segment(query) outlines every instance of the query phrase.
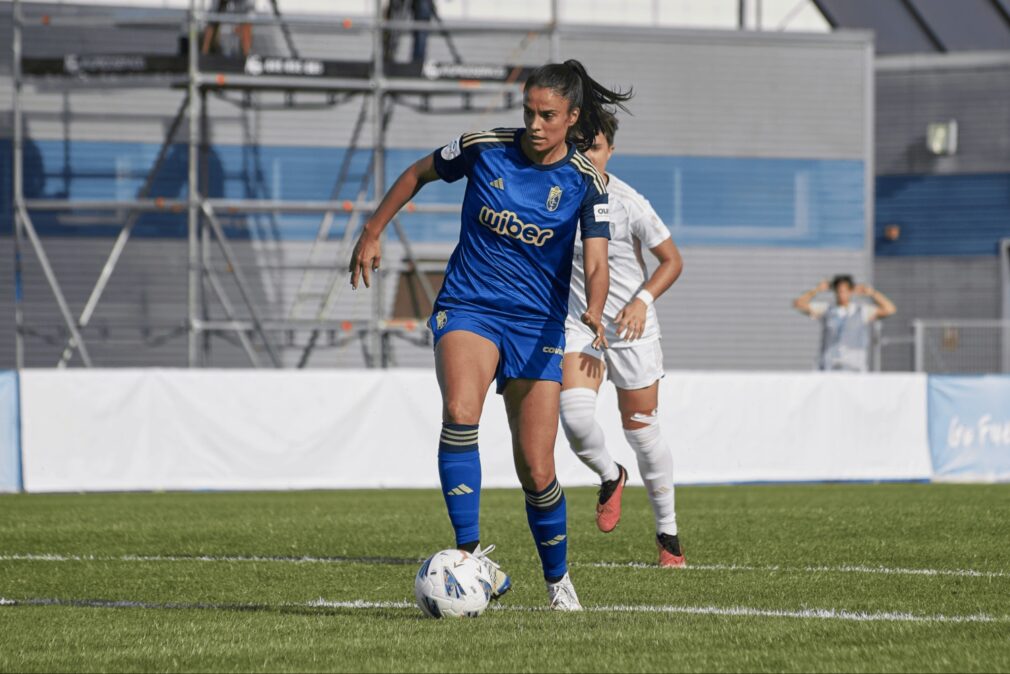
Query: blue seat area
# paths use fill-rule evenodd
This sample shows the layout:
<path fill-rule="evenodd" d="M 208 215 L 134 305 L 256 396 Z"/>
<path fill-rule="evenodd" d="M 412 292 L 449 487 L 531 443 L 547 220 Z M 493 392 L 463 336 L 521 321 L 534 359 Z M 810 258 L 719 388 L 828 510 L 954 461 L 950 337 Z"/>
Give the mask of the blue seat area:
<path fill-rule="evenodd" d="M 609 167 L 648 198 L 682 245 L 777 246 L 860 250 L 865 246 L 863 168 L 861 161 L 833 160 L 617 155 Z M 207 190 L 210 197 L 245 199 L 316 200 L 356 198 L 361 175 L 368 169 L 369 150 L 360 148 L 351 159 L 349 179 L 336 196 L 332 194 L 338 169 L 344 158 L 344 149 L 296 146 L 221 146 L 212 147 L 208 161 Z M 160 148 L 154 143 L 36 141 L 25 144 L 26 194 L 31 197 L 127 200 L 135 196 Z M 238 239 L 307 240 L 314 238 L 322 214 L 259 214 L 226 214 L 221 218 L 230 236 Z M 118 223 L 95 213 L 89 218 L 83 208 L 72 220 L 53 212 L 36 212 L 34 221 L 41 234 L 68 236 L 114 236 Z M 443 214 L 407 214 L 401 219 L 412 241 L 454 243 L 459 233 L 456 216 Z M 172 146 L 150 195 L 183 200 L 186 195 L 186 145 Z M 137 237 L 185 237 L 185 213 L 151 213 L 143 215 L 134 230 Z M 417 197 L 417 203 L 461 202 L 463 185 L 437 182 L 426 187 Z M 425 151 L 414 149 L 389 149 L 387 156 L 387 185 Z M 331 235 L 338 238 L 349 217 L 338 213 Z M 9 208 L 0 208 L 0 226 L 9 229 Z M 0 197 L 1 202 L 10 202 L 6 182 Z M 9 157 L 10 141 L 0 146 L 0 152 Z"/>

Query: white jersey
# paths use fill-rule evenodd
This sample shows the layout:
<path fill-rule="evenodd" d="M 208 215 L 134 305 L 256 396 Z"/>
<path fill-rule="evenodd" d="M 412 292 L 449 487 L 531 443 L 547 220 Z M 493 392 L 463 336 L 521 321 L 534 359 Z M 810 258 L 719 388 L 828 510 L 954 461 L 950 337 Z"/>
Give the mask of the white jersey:
<path fill-rule="evenodd" d="M 615 317 L 635 296 L 643 286 L 646 279 L 646 268 L 641 249 L 653 249 L 672 235 L 645 197 L 614 175 L 608 174 L 607 189 L 609 196 L 610 234 L 608 259 L 610 271 L 610 286 L 604 312 L 607 339 L 611 348 L 628 347 L 660 339 L 660 331 L 654 306 L 648 306 L 646 324 L 642 336 L 633 342 L 627 342 L 616 334 Z M 587 310 L 582 241 L 576 238 L 566 330 L 581 329 L 588 332 L 589 328 L 581 322 L 581 316 Z"/>

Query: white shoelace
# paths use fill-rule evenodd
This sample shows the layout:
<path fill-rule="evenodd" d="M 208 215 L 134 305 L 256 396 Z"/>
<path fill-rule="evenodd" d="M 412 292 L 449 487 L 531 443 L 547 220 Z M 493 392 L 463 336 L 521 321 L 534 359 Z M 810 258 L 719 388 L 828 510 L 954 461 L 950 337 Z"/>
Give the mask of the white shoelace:
<path fill-rule="evenodd" d="M 550 586 L 551 596 L 551 606 L 562 606 L 566 607 L 581 606 L 570 580 L 566 578 Z"/>
<path fill-rule="evenodd" d="M 495 550 L 495 545 L 491 544 L 485 548 L 478 547 L 473 553 L 476 558 L 482 562 L 488 564 L 497 570 L 500 570 L 500 565 L 486 556 Z"/>

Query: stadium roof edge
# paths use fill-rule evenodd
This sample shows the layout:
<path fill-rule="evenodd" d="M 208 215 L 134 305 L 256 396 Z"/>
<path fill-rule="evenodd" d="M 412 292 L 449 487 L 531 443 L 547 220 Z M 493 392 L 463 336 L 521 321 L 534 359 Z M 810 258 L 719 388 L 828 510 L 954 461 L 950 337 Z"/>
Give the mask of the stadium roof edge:
<path fill-rule="evenodd" d="M 1010 51 L 966 51 L 964 52 L 930 53 L 891 55 L 878 55 L 875 61 L 875 68 L 879 71 L 899 71 L 1002 67 L 1010 65 Z"/>
<path fill-rule="evenodd" d="M 861 29 L 842 29 L 824 33 L 815 32 L 742 30 L 715 28 L 711 29 L 637 26 L 608 26 L 592 24 L 559 24 L 558 31 L 562 37 L 590 37 L 600 35 L 660 39 L 673 37 L 682 42 L 710 42 L 723 40 L 806 44 L 838 46 L 840 44 L 851 44 L 860 47 L 874 42 L 874 31 Z"/>

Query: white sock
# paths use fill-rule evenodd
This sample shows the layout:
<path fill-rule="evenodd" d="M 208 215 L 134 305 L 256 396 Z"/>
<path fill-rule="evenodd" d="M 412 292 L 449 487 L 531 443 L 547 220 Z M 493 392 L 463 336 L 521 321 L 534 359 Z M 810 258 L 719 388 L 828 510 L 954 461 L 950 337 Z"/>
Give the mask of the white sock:
<path fill-rule="evenodd" d="M 596 392 L 588 388 L 573 388 L 561 392 L 560 403 L 560 413 L 562 426 L 571 448 L 582 461 L 605 481 L 617 479 L 620 475 L 618 466 L 606 449 L 604 434 L 595 418 Z"/>
<path fill-rule="evenodd" d="M 628 442 L 635 451 L 640 471 L 655 514 L 657 532 L 676 536 L 677 530 L 674 499 L 673 466 L 672 453 L 662 436 L 658 422 L 653 416 L 653 422 L 642 428 L 624 431 Z"/>

